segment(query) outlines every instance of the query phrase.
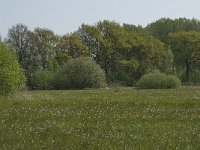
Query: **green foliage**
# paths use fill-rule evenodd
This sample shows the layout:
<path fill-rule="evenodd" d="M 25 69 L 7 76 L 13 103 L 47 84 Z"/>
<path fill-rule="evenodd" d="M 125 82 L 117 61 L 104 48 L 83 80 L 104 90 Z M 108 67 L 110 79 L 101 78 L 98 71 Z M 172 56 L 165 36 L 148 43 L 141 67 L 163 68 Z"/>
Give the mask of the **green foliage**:
<path fill-rule="evenodd" d="M 196 19 L 192 19 L 180 18 L 172 20 L 173 19 L 166 18 L 162 18 L 158 20 L 157 21 L 150 24 L 146 27 L 149 32 L 155 37 L 164 42 L 165 44 L 170 45 L 170 47 L 173 53 L 174 57 L 174 65 L 176 74 L 181 78 L 183 82 L 195 82 L 191 80 L 190 75 L 193 71 L 193 69 L 195 69 L 199 66 L 200 62 L 199 57 L 200 59 L 199 44 L 199 36 L 198 34 L 200 30 L 200 21 Z M 182 73 L 186 73 L 183 76 Z M 168 59 L 163 59 L 166 60 Z M 163 63 L 166 64 L 168 63 Z"/>
<path fill-rule="evenodd" d="M 146 74 L 143 76 L 141 78 L 138 82 L 137 80 L 137 86 L 141 88 L 152 89 L 164 89 L 175 88 L 179 87 L 181 83 L 179 79 L 176 76 L 172 75 L 167 75 L 163 73 L 156 72 L 154 73 L 150 73 Z"/>
<path fill-rule="evenodd" d="M 136 26 L 131 24 L 125 24 L 124 22 L 123 27 L 127 32 L 131 32 L 141 35 L 150 35 L 150 33 L 147 29 L 142 27 L 143 26 L 138 25 L 140 26 Z"/>
<path fill-rule="evenodd" d="M 42 90 L 52 89 L 53 80 L 54 76 L 54 73 L 48 70 L 40 70 L 34 73 L 32 79 L 31 77 L 31 82 L 30 84 L 33 89 L 44 89 Z"/>
<path fill-rule="evenodd" d="M 131 59 L 133 60 L 126 61 L 128 60 L 120 60 L 119 59 L 118 64 L 126 70 L 131 70 L 136 71 L 139 65 L 137 60 Z"/>
<path fill-rule="evenodd" d="M 189 19 L 183 18 L 173 19 L 175 20 L 168 18 L 162 18 L 150 24 L 146 27 L 147 31 L 149 31 L 152 35 L 160 40 L 166 44 L 168 44 L 168 37 L 169 33 L 171 33 L 183 31 L 190 31 L 194 30 L 196 31 L 200 31 L 200 21 L 196 19 Z"/>
<path fill-rule="evenodd" d="M 22 69 L 21 69 L 19 64 L 15 56 L 11 51 L 5 44 L 1 43 L 0 44 L 0 94 L 8 94 L 13 92 L 18 89 L 24 84 L 25 80 L 25 78 Z"/>
<path fill-rule="evenodd" d="M 193 19 L 179 18 L 174 20 L 167 18 L 161 18 L 161 19 L 148 25 L 147 27 L 137 26 L 129 24 L 125 24 L 121 25 L 113 21 L 104 20 L 98 22 L 94 25 L 88 25 L 82 24 L 78 30 L 72 33 L 61 36 L 55 35 L 52 30 L 41 28 L 37 28 L 33 31 L 29 31 L 25 25 L 19 24 L 9 29 L 7 41 L 17 56 L 18 60 L 25 72 L 27 79 L 28 86 L 32 88 L 31 79 L 37 70 L 49 70 L 53 72 L 66 64 L 71 58 L 90 57 L 105 71 L 107 81 L 112 84 L 119 83 L 130 86 L 134 85 L 137 80 L 143 75 L 148 73 L 155 69 L 159 69 L 162 72 L 169 73 L 174 73 L 183 79 L 183 81 L 193 80 L 194 78 L 189 75 L 193 73 L 193 69 L 198 70 L 200 65 L 199 39 L 196 33 L 184 35 L 191 39 L 194 34 L 193 40 L 186 40 L 186 38 L 178 38 L 171 34 L 170 33 L 176 34 L 178 32 L 195 30 L 196 31 L 200 31 L 200 21 Z M 184 54 L 189 54 L 191 59 L 186 61 Z M 55 87 L 65 87 L 65 85 L 58 85 Z M 64 75 L 61 75 L 57 80 L 62 79 Z M 191 54 L 188 52 L 189 48 L 192 52 Z M 58 81 L 57 83 L 62 83 Z"/>
<path fill-rule="evenodd" d="M 56 89 L 57 88 L 61 88 L 68 89 L 68 88 L 73 89 L 94 88 L 98 88 L 107 86 L 106 85 L 105 74 L 103 70 L 95 62 L 90 59 L 92 58 L 83 57 L 82 57 L 75 59 L 71 60 L 59 71 L 55 77 L 54 81 Z"/>
<path fill-rule="evenodd" d="M 164 51 L 163 51 L 161 56 L 161 60 L 158 66 L 158 69 L 162 72 L 166 73 L 170 74 L 168 73 L 173 73 L 173 69 L 174 57 L 172 50 L 169 48 L 165 47 Z"/>
<path fill-rule="evenodd" d="M 112 80 L 116 83 L 114 84 L 119 84 L 119 83 L 126 86 L 132 86 L 135 82 L 135 77 L 133 77 L 133 73 L 134 73 L 138 70 L 139 64 L 137 60 L 136 59 L 132 59 L 130 60 L 119 60 L 116 65 L 118 71 L 117 71 L 112 75 L 113 79 Z"/>
<path fill-rule="evenodd" d="M 77 33 L 83 43 L 89 47 L 93 57 L 96 61 L 105 71 L 108 82 L 122 82 L 128 85 L 133 85 L 136 79 L 140 78 L 140 76 L 156 68 L 162 68 L 162 71 L 170 70 L 171 64 L 171 58 L 174 59 L 169 54 L 163 43 L 153 37 L 146 32 L 142 27 L 138 27 L 124 24 L 123 28 L 118 23 L 111 21 L 106 20 L 98 22 L 96 26 L 92 26 L 84 25 L 79 29 Z"/>
<path fill-rule="evenodd" d="M 63 36 L 63 39 L 67 47 L 68 52 L 71 57 L 73 58 L 77 58 L 83 56 L 81 57 L 85 56 L 85 57 L 90 55 L 90 54 L 89 50 L 87 46 L 81 42 L 81 41 L 75 33 L 69 35 Z"/>
<path fill-rule="evenodd" d="M 150 24 L 146 27 L 149 32 L 155 37 L 159 39 L 163 42 L 167 43 L 168 41 L 168 35 L 170 32 L 174 32 L 175 31 L 174 27 L 174 23 L 172 19 L 166 18 L 162 18 Z"/>
<path fill-rule="evenodd" d="M 192 83 L 196 84 L 200 84 L 200 69 L 193 69 L 190 76 L 189 81 Z"/>
<path fill-rule="evenodd" d="M 185 78 L 183 81 L 189 82 L 191 70 L 197 68 L 199 69 L 198 64 L 200 64 L 200 32 L 194 31 L 187 32 L 183 31 L 181 32 L 173 33 L 169 34 L 169 42 L 174 55 L 175 66 L 176 66 L 177 71 L 184 69 L 185 71 Z"/>
<path fill-rule="evenodd" d="M 33 54 L 34 57 L 36 62 L 32 62 L 31 66 L 32 65 L 36 65 L 36 69 L 34 71 L 40 70 L 43 69 L 56 69 L 57 65 L 54 64 L 58 64 L 55 61 L 57 50 L 59 49 L 58 44 L 59 46 L 59 37 L 56 35 L 55 35 L 53 31 L 48 29 L 42 28 L 35 28 L 34 32 L 31 32 L 30 37 L 30 45 L 29 49 L 35 53 L 36 54 Z"/>
<path fill-rule="evenodd" d="M 28 29 L 25 25 L 21 24 L 17 24 L 17 25 L 12 27 L 8 32 L 7 44 L 9 44 L 12 50 L 17 56 L 17 58 L 21 66 L 24 70 L 25 74 L 27 78 L 27 85 L 31 88 L 33 88 L 31 84 L 31 79 L 36 71 L 46 69 L 52 70 L 56 70 L 58 67 L 59 63 L 57 60 L 59 52 L 58 51 L 58 46 L 60 46 L 59 41 L 60 40 L 58 36 L 54 34 L 52 30 L 40 28 L 36 28 L 33 32 L 28 30 Z"/>

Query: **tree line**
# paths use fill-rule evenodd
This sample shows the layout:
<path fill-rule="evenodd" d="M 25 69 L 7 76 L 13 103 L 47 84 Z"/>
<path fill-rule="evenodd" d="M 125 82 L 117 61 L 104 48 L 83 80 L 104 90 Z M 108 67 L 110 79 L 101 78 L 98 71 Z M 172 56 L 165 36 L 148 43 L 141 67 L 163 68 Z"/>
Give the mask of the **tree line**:
<path fill-rule="evenodd" d="M 72 33 L 61 36 L 55 34 L 52 30 L 44 28 L 36 28 L 31 32 L 25 24 L 17 24 L 8 30 L 8 34 L 4 42 L 6 44 L 10 47 L 17 57 L 19 63 L 24 70 L 27 81 L 27 86 L 34 89 L 35 76 L 39 74 L 38 72 L 44 72 L 55 73 L 68 63 L 70 60 L 82 57 L 89 57 L 99 65 L 105 71 L 106 80 L 108 84 L 120 84 L 128 86 L 132 86 L 144 75 L 151 72 L 158 71 L 168 74 L 173 74 L 179 77 L 182 82 L 187 82 L 196 83 L 200 82 L 200 21 L 196 19 L 177 18 L 177 19 L 162 18 L 144 27 L 127 24 L 121 25 L 113 21 L 103 20 L 105 21 L 100 21 L 94 25 L 90 25 L 82 24 L 77 30 Z"/>

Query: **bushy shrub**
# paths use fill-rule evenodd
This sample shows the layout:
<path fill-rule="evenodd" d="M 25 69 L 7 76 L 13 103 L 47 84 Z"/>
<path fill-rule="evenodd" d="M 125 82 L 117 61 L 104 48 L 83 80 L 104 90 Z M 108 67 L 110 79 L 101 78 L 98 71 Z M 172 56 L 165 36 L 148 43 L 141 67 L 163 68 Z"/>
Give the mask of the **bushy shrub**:
<path fill-rule="evenodd" d="M 180 87 L 181 82 L 177 77 L 173 75 L 169 75 L 162 73 L 157 72 L 155 73 L 150 73 L 143 75 L 139 81 L 138 80 L 136 85 L 141 88 L 152 89 L 162 89 L 177 88 L 179 85 Z"/>
<path fill-rule="evenodd" d="M 16 58 L 16 57 L 6 45 L 0 42 L 0 94 L 3 95 L 1 94 L 5 95 L 13 92 L 18 89 L 23 85 L 25 81 L 25 77 L 21 68 Z"/>
<path fill-rule="evenodd" d="M 55 75 L 52 82 L 53 88 L 58 90 L 65 89 L 69 89 L 71 88 L 70 85 L 68 74 L 68 70 L 69 66 L 68 68 L 68 62 L 65 66 L 60 68 Z"/>
<path fill-rule="evenodd" d="M 33 74 L 33 77 L 31 79 L 31 85 L 32 89 L 41 89 L 43 90 L 52 89 L 52 84 L 53 84 L 52 82 L 54 77 L 54 73 L 48 70 L 40 70 Z"/>
<path fill-rule="evenodd" d="M 79 57 L 81 58 L 74 59 L 69 61 L 64 67 L 60 69 L 55 77 L 54 82 L 54 87 L 57 89 L 75 89 L 92 88 L 96 88 L 105 87 L 106 85 L 106 80 L 104 71 L 100 68 L 100 66 L 95 63 L 91 58 L 83 57 Z"/>

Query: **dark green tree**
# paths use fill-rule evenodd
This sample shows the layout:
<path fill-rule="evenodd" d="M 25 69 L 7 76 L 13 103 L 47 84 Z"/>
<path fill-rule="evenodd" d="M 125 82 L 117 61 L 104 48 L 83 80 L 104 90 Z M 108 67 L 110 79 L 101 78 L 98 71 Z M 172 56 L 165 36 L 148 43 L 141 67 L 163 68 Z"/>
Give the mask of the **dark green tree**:
<path fill-rule="evenodd" d="M 147 29 L 142 27 L 143 26 L 138 25 L 138 26 L 130 24 L 125 24 L 124 22 L 123 27 L 127 32 L 130 32 L 141 35 L 150 35 L 150 33 Z"/>
<path fill-rule="evenodd" d="M 166 18 L 162 18 L 148 25 L 146 28 L 152 35 L 159 39 L 166 44 L 168 44 L 168 37 L 169 33 L 173 32 L 186 31 L 190 31 L 194 30 L 196 31 L 200 31 L 200 21 L 196 19 L 188 19 L 184 18 L 172 19 Z"/>
<path fill-rule="evenodd" d="M 200 32 L 193 31 L 189 32 L 188 32 L 182 31 L 184 32 L 172 33 L 169 36 L 169 42 L 174 55 L 175 64 L 177 71 L 181 70 L 183 67 L 185 70 L 185 77 L 184 81 L 188 82 L 189 80 L 190 74 L 193 68 L 196 68 L 200 62 Z"/>

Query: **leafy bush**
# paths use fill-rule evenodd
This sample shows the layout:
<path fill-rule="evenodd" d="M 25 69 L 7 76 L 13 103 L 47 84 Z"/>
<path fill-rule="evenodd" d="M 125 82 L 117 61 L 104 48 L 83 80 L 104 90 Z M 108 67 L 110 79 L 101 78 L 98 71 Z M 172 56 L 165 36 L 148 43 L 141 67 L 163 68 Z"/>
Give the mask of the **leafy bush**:
<path fill-rule="evenodd" d="M 41 89 L 45 90 L 48 89 L 52 89 L 52 81 L 54 77 L 54 73 L 48 70 L 40 70 L 36 72 L 31 79 L 31 87 L 34 89 Z"/>
<path fill-rule="evenodd" d="M 82 57 L 75 59 L 71 60 L 59 71 L 55 77 L 54 82 L 54 87 L 57 89 L 75 89 L 92 88 L 96 88 L 105 87 L 106 85 L 106 80 L 104 71 L 100 68 L 100 66 L 95 63 L 95 62 L 90 59 L 92 58 L 83 57 Z"/>
<path fill-rule="evenodd" d="M 1 94 L 5 95 L 13 92 L 18 89 L 23 85 L 25 81 L 25 77 L 21 68 L 15 56 L 8 47 L 4 44 L 0 42 L 0 94 Z"/>
<path fill-rule="evenodd" d="M 143 75 L 139 81 L 137 81 L 137 86 L 142 88 L 151 89 L 162 89 L 177 88 L 179 85 L 180 87 L 181 82 L 177 77 L 173 75 L 169 75 L 162 73 L 157 72 L 155 73 L 150 73 Z"/>

